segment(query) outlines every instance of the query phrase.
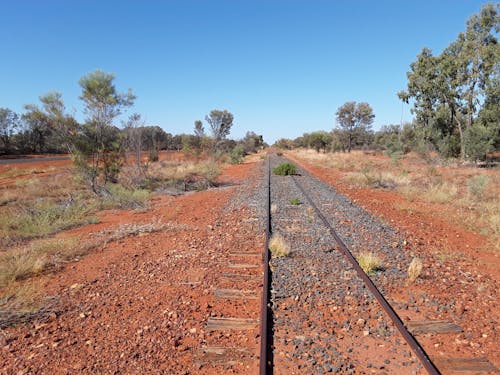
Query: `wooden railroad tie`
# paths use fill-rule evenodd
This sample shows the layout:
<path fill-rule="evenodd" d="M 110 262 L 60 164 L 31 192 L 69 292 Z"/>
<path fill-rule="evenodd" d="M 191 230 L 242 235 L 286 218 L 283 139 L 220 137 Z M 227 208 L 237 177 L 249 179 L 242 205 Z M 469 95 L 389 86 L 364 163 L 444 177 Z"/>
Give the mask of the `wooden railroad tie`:
<path fill-rule="evenodd" d="M 231 318 L 208 317 L 207 328 L 212 331 L 215 330 L 244 330 L 253 329 L 258 327 L 260 321 L 256 319 Z"/>
<path fill-rule="evenodd" d="M 436 358 L 434 361 L 435 363 L 441 371 L 460 372 L 464 373 L 467 372 L 477 373 L 482 372 L 493 372 L 497 373 L 500 372 L 494 365 L 485 358 Z"/>
<path fill-rule="evenodd" d="M 255 291 L 249 290 L 227 289 L 216 289 L 215 292 L 215 296 L 216 298 L 227 299 L 257 299 L 257 295 Z"/>
<path fill-rule="evenodd" d="M 230 268 L 240 269 L 241 268 L 256 268 L 260 267 L 259 265 L 249 264 L 233 264 L 229 263 L 228 266 Z"/>
<path fill-rule="evenodd" d="M 461 327 L 454 323 L 448 321 L 442 320 L 427 320 L 423 321 L 409 321 L 405 324 L 410 332 L 415 335 L 429 333 L 459 333 L 463 331 Z"/>

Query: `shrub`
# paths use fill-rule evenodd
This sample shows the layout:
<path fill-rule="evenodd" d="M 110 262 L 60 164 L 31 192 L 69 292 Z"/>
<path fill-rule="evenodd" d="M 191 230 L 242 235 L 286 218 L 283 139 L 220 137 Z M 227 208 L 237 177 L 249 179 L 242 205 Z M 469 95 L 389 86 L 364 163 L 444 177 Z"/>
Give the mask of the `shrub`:
<path fill-rule="evenodd" d="M 431 203 L 447 203 L 455 199 L 458 193 L 458 189 L 456 185 L 451 184 L 446 182 L 438 185 L 433 185 L 427 189 L 423 196 L 425 200 Z"/>
<path fill-rule="evenodd" d="M 366 274 L 372 274 L 377 271 L 383 269 L 382 267 L 383 263 L 379 257 L 370 252 L 371 253 L 361 252 L 356 258 L 358 263 L 363 270 Z"/>
<path fill-rule="evenodd" d="M 482 174 L 480 175 L 476 175 L 468 179 L 467 182 L 468 189 L 472 196 L 476 198 L 480 198 L 488 184 L 489 184 L 490 180 L 488 176 Z"/>
<path fill-rule="evenodd" d="M 273 235 L 270 240 L 269 245 L 269 250 L 271 251 L 271 255 L 274 257 L 282 257 L 287 256 L 291 253 L 291 249 L 290 246 L 282 236 L 278 234 L 273 234 Z"/>
<path fill-rule="evenodd" d="M 148 158 L 150 162 L 155 162 L 159 160 L 159 154 L 158 150 L 154 149 L 152 149 L 149 151 L 149 155 Z"/>
<path fill-rule="evenodd" d="M 290 163 L 283 163 L 273 169 L 273 173 L 276 175 L 280 175 L 284 176 L 297 174 L 297 171 L 296 166 Z"/>
<path fill-rule="evenodd" d="M 300 205 L 302 203 L 299 198 L 291 198 L 293 199 L 289 199 L 291 200 L 289 201 L 291 205 Z"/>
<path fill-rule="evenodd" d="M 105 206 L 111 207 L 126 208 L 137 208 L 144 207 L 150 196 L 150 192 L 146 190 L 140 189 L 127 188 L 119 184 L 111 184 L 107 186 L 110 194 L 106 197 L 105 202 Z"/>
<path fill-rule="evenodd" d="M 245 155 L 245 153 L 243 145 L 239 144 L 233 148 L 230 154 L 230 163 L 233 164 L 241 164 Z"/>
<path fill-rule="evenodd" d="M 413 258 L 408 268 L 408 277 L 410 282 L 413 283 L 420 275 L 423 268 L 423 266 L 422 261 L 418 258 Z"/>

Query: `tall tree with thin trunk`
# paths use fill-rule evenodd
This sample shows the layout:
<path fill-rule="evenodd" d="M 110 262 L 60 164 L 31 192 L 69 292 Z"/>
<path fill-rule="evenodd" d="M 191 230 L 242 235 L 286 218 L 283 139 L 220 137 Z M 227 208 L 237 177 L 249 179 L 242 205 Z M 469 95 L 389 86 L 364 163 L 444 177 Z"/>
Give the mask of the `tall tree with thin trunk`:
<path fill-rule="evenodd" d="M 104 172 L 104 184 L 110 176 L 110 173 L 116 173 L 116 169 L 119 165 L 107 165 L 115 162 L 112 153 L 117 150 L 113 141 L 107 142 L 107 136 L 114 133 L 112 123 L 115 118 L 121 114 L 124 109 L 132 105 L 135 99 L 130 89 L 125 93 L 119 93 L 114 84 L 114 75 L 98 70 L 88 74 L 80 79 L 79 83 L 82 89 L 82 93 L 80 98 L 84 103 L 85 107 L 84 112 L 87 117 L 87 126 L 90 138 L 86 148 L 85 156 L 79 159 L 79 164 L 84 166 L 85 171 L 92 189 L 96 194 L 100 194 L 102 190 L 98 183 L 99 174 L 101 170 Z"/>
<path fill-rule="evenodd" d="M 356 133 L 363 129 L 367 131 L 370 130 L 372 124 L 375 116 L 371 107 L 368 103 L 364 102 L 359 103 L 353 102 L 347 102 L 340 107 L 338 109 L 336 113 L 336 121 L 341 130 L 346 134 L 347 146 L 348 153 L 352 148 L 352 144 Z"/>
<path fill-rule="evenodd" d="M 231 126 L 232 128 L 234 118 L 233 114 L 226 110 L 212 110 L 209 115 L 206 116 L 205 119 L 211 127 L 212 134 L 214 139 L 213 146 L 213 151 L 215 152 L 223 139 L 225 139 L 230 132 Z"/>

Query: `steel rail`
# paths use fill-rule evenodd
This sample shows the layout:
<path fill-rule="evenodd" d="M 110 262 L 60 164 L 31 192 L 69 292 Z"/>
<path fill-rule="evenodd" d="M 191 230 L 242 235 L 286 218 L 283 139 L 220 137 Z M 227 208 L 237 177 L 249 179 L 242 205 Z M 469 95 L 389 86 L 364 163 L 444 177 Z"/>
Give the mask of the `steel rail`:
<path fill-rule="evenodd" d="M 421 363 L 430 375 L 439 375 L 440 373 L 424 350 L 407 329 L 401 319 L 397 314 L 378 289 L 373 282 L 362 269 L 352 254 L 335 231 L 326 218 L 312 200 L 305 190 L 297 180 L 295 176 L 291 176 L 296 185 L 302 193 L 335 240 L 344 256 L 353 267 L 393 322 L 401 334 L 412 350 L 419 359 Z"/>
<path fill-rule="evenodd" d="M 259 375 L 269 375 L 273 373 L 272 331 L 272 312 L 269 304 L 270 284 L 269 245 L 271 230 L 271 196 L 270 191 L 271 187 L 270 180 L 270 157 L 268 156 L 267 160 L 266 207 L 266 228 L 265 232 L 266 238 L 263 254 L 264 277 L 262 298 L 261 317 L 261 334 L 260 360 Z"/>

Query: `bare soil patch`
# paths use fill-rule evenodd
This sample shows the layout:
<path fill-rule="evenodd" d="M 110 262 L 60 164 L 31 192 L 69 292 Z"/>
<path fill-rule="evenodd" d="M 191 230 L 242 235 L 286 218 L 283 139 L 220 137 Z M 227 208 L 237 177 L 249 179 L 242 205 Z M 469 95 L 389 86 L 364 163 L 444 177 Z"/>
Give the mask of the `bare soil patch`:
<path fill-rule="evenodd" d="M 43 296 L 52 296 L 52 312 L 42 320 L 4 329 L 0 334 L 2 373 L 116 373 L 255 373 L 258 365 L 250 361 L 236 363 L 229 367 L 224 364 L 211 366 L 197 363 L 198 349 L 214 340 L 213 333 L 206 330 L 206 322 L 209 316 L 237 316 L 258 317 L 260 298 L 253 303 L 228 303 L 214 298 L 214 287 L 232 250 L 261 251 L 264 241 L 263 234 L 248 229 L 244 222 L 250 215 L 247 206 L 227 212 L 225 208 L 236 188 L 231 187 L 181 195 L 176 197 L 160 195 L 152 199 L 150 211 L 109 210 L 98 214 L 101 219 L 98 223 L 63 232 L 60 236 L 77 238 L 81 241 L 94 241 L 102 237 L 114 239 L 101 242 L 99 246 L 78 261 L 68 263 L 60 270 L 43 274 L 29 281 L 37 286 Z M 245 184 L 256 163 L 250 162 L 242 165 L 228 167 L 219 178 L 221 183 L 234 185 Z M 257 354 L 259 338 L 255 337 L 245 345 Z M 235 334 L 228 336 L 229 343 L 248 339 Z"/>

